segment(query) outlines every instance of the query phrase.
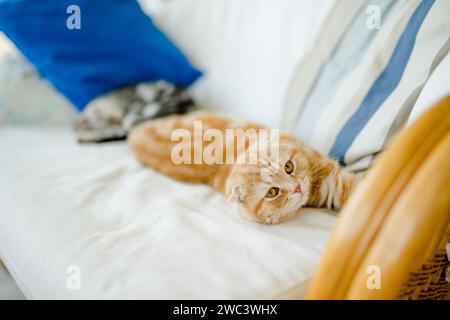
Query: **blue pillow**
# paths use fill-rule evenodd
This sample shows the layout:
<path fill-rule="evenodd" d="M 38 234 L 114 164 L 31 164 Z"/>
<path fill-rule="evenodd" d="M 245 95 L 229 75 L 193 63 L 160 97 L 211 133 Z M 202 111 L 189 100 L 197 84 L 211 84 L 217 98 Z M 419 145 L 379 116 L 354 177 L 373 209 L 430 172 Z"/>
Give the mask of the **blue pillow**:
<path fill-rule="evenodd" d="M 192 66 L 180 50 L 157 28 L 135 0 L 0 0 L 0 28 L 35 66 L 42 76 L 50 80 L 55 87 L 71 101 L 78 110 L 82 110 L 95 97 L 119 87 L 136 83 L 148 81 L 165 80 L 181 87 L 186 87 L 193 83 L 202 73 Z"/>

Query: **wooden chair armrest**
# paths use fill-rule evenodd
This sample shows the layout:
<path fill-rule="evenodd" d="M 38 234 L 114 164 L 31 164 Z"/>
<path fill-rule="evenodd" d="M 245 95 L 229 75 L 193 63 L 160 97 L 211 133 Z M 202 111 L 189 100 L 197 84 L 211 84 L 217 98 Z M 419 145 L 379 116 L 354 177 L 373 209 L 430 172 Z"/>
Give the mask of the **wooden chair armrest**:
<path fill-rule="evenodd" d="M 355 191 L 342 211 L 323 256 L 321 263 L 308 291 L 307 299 L 392 299 L 398 297 L 401 290 L 411 273 L 435 255 L 436 251 L 448 241 L 447 231 L 450 220 L 450 96 L 439 102 L 410 127 L 402 131 L 379 157 Z M 367 283 L 372 265 L 380 270 L 380 288 L 371 288 Z"/>

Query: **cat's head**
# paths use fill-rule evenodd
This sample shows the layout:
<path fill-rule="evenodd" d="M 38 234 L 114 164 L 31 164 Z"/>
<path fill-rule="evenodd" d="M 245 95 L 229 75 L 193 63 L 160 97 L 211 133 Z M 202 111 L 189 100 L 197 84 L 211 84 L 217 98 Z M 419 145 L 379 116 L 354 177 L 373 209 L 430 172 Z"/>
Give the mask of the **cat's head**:
<path fill-rule="evenodd" d="M 239 210 L 247 219 L 261 223 L 270 224 L 276 224 L 292 216 L 297 210 L 308 202 L 310 196 L 311 182 L 311 150 L 298 142 L 298 140 L 288 136 L 282 136 L 280 140 L 278 157 L 265 156 L 258 158 L 257 164 L 237 164 L 233 166 L 226 183 L 226 194 L 228 199 L 238 205 Z"/>

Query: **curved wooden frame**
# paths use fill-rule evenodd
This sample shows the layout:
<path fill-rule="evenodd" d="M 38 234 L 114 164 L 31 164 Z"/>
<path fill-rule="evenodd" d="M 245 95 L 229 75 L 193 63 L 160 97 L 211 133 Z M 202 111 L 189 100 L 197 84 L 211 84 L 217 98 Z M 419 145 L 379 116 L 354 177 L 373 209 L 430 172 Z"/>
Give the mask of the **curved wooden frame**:
<path fill-rule="evenodd" d="M 343 210 L 324 253 L 316 275 L 311 284 L 307 295 L 307 299 L 393 299 L 398 297 L 412 272 L 434 257 L 438 249 L 442 249 L 449 240 L 450 206 L 450 95 L 439 102 L 410 127 L 399 134 L 382 154 L 361 182 Z M 370 289 L 367 283 L 372 266 L 379 269 L 380 287 Z"/>

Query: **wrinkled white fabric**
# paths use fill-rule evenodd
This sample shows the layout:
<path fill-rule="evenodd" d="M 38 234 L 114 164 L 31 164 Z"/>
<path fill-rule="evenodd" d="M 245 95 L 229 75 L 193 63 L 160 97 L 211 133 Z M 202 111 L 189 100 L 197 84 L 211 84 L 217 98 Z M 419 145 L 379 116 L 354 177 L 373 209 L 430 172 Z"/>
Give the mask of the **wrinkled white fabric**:
<path fill-rule="evenodd" d="M 245 221 L 228 206 L 223 196 L 206 186 L 179 183 L 139 165 L 123 142 L 94 145 L 78 145 L 69 129 L 20 128 L 0 128 L 0 241 L 0 255 L 27 297 L 43 299 L 50 298 L 68 299 L 77 298 L 175 298 L 209 299 L 270 298 L 298 288 L 303 293 L 319 261 L 335 217 L 323 210 L 306 209 L 293 220 L 280 225 L 266 226 Z M 80 273 L 80 290 L 71 290 L 78 269 Z"/>

